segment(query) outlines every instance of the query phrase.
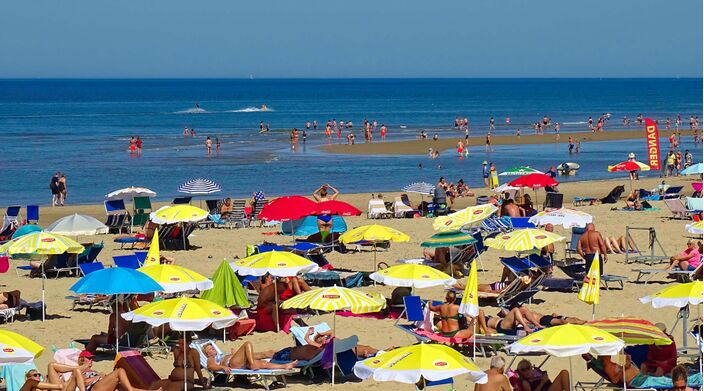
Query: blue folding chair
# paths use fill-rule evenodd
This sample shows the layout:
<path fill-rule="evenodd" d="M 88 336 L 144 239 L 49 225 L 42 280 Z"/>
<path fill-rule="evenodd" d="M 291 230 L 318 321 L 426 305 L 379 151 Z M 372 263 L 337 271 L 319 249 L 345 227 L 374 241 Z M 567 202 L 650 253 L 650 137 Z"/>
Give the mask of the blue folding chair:
<path fill-rule="evenodd" d="M 534 265 L 530 263 L 527 259 L 515 256 L 513 257 L 501 258 L 500 262 L 512 272 L 517 276 L 524 275 L 531 269 Z"/>
<path fill-rule="evenodd" d="M 138 269 L 141 265 L 136 255 L 132 254 L 133 255 L 126 255 L 114 256 L 112 257 L 114 262 L 115 266 L 134 269 Z"/>
<path fill-rule="evenodd" d="M 26 219 L 28 223 L 38 223 L 39 219 L 39 206 L 37 205 L 27 205 L 26 210 Z"/>
<path fill-rule="evenodd" d="M 529 222 L 530 217 L 511 217 L 510 220 L 511 220 L 511 224 L 514 229 L 519 228 L 536 228 L 535 224 Z"/>
<path fill-rule="evenodd" d="M 80 273 L 84 276 L 96 271 L 104 269 L 104 265 L 100 262 L 91 262 L 89 263 L 84 263 L 79 265 Z"/>
<path fill-rule="evenodd" d="M 190 204 L 192 197 L 175 197 L 172 202 L 172 204 L 176 205 L 181 204 Z"/>
<path fill-rule="evenodd" d="M 21 206 L 8 206 L 6 210 L 4 221 L 10 223 L 15 223 L 19 225 L 20 223 L 20 218 Z"/>
<path fill-rule="evenodd" d="M 415 322 L 424 321 L 423 305 L 420 296 L 415 296 L 409 295 L 403 297 L 404 309 L 395 323 L 394 326 L 409 334 L 413 335 L 419 342 L 430 342 L 430 339 L 415 332 L 416 328 Z M 411 323 L 407 324 L 398 324 L 399 320 L 405 315 L 406 319 Z"/>
<path fill-rule="evenodd" d="M 84 252 L 77 257 L 76 262 L 79 266 L 84 263 L 92 263 L 96 261 L 97 257 L 104 247 L 105 246 L 101 243 L 88 246 Z"/>
<path fill-rule="evenodd" d="M 139 264 L 143 265 L 146 259 L 148 252 L 149 251 L 135 251 L 135 253 L 134 253 L 138 260 Z"/>

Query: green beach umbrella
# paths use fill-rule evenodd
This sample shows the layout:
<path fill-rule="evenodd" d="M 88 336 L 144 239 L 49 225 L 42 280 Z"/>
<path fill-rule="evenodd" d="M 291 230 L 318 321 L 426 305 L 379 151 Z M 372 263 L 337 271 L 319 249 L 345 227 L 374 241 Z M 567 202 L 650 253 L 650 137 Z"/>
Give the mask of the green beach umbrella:
<path fill-rule="evenodd" d="M 532 168 L 528 166 L 520 166 L 518 167 L 512 168 L 499 174 L 499 176 L 518 176 L 527 175 L 533 173 L 541 173 L 543 172 Z"/>
<path fill-rule="evenodd" d="M 233 270 L 225 260 L 224 260 L 212 276 L 213 287 L 202 293 L 201 298 L 208 300 L 224 307 L 232 307 L 232 306 L 244 308 L 249 306 L 249 301 L 242 285 L 236 276 Z"/>
<path fill-rule="evenodd" d="M 463 232 L 448 232 L 435 234 L 420 244 L 422 247 L 433 248 L 454 247 L 473 244 L 478 241 L 471 235 Z"/>

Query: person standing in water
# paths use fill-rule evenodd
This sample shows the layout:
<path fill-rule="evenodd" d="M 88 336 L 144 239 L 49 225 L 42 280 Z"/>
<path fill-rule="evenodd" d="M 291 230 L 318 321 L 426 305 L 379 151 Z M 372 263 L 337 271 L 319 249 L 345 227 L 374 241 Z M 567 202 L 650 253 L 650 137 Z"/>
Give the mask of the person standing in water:
<path fill-rule="evenodd" d="M 219 156 L 220 149 L 221 145 L 221 143 L 218 137 L 215 138 L 216 150 L 216 157 Z"/>
<path fill-rule="evenodd" d="M 142 146 L 143 144 L 141 139 L 140 136 L 137 136 L 136 143 L 136 148 L 138 156 L 141 156 L 142 148 Z"/>
<path fill-rule="evenodd" d="M 212 141 L 210 137 L 208 136 L 206 139 L 205 144 L 207 151 L 208 158 L 212 156 Z"/>
<path fill-rule="evenodd" d="M 493 115 L 490 119 L 489 124 L 489 128 L 490 130 L 494 130 L 495 128 L 495 121 Z"/>
<path fill-rule="evenodd" d="M 129 142 L 129 150 L 131 154 L 134 154 L 136 151 L 136 141 L 134 136 L 132 136 Z"/>
<path fill-rule="evenodd" d="M 486 152 L 491 152 L 493 151 L 491 145 L 491 133 L 489 132 L 486 134 L 485 147 Z"/>

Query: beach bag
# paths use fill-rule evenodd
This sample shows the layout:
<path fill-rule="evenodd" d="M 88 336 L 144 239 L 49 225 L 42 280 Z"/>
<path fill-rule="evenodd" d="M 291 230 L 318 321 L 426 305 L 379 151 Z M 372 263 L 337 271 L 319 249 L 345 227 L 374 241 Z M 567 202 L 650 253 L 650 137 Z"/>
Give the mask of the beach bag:
<path fill-rule="evenodd" d="M 46 309 L 46 307 L 42 301 L 32 303 L 28 303 L 24 306 L 26 306 L 26 313 L 30 320 L 34 320 L 41 319 L 42 317 L 42 308 Z"/>

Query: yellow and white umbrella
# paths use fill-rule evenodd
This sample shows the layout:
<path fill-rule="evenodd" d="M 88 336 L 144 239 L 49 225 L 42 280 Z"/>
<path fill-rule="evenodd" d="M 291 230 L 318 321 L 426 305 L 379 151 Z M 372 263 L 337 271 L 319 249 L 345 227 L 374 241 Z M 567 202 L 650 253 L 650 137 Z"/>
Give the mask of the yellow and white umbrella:
<path fill-rule="evenodd" d="M 593 221 L 593 216 L 585 212 L 567 208 L 561 208 L 559 209 L 542 211 L 529 218 L 529 222 L 538 226 L 544 226 L 548 224 L 561 225 L 565 228 L 580 227 L 584 227 Z"/>
<path fill-rule="evenodd" d="M 689 305 L 700 305 L 703 301 L 702 281 L 696 281 L 688 283 L 680 283 L 668 287 L 648 296 L 640 298 L 641 303 L 651 303 L 653 308 L 672 307 L 680 308 Z"/>
<path fill-rule="evenodd" d="M 0 253 L 15 254 L 29 254 L 52 255 L 67 253 L 80 253 L 84 251 L 84 246 L 73 240 L 65 236 L 44 231 L 40 231 L 24 235 L 8 242 L 0 246 Z"/>
<path fill-rule="evenodd" d="M 392 350 L 356 363 L 354 367 L 354 374 L 362 380 L 371 377 L 376 381 L 394 381 L 411 384 L 415 384 L 422 380 L 437 381 L 461 375 L 468 375 L 471 381 L 480 384 L 485 384 L 488 379 L 486 374 L 467 357 L 448 346 L 440 344 L 417 344 Z"/>
<path fill-rule="evenodd" d="M 396 229 L 381 225 L 374 224 L 372 225 L 367 225 L 355 228 L 340 235 L 339 240 L 344 244 L 348 244 L 363 241 L 367 241 L 372 242 L 373 246 L 374 262 L 373 270 L 377 271 L 376 253 L 377 253 L 375 243 L 384 241 L 401 242 L 406 242 L 410 240 L 410 237 L 406 234 Z"/>
<path fill-rule="evenodd" d="M 143 266 L 137 270 L 147 275 L 157 282 L 163 289 L 166 293 L 173 293 L 197 290 L 204 291 L 213 288 L 213 282 L 206 277 L 182 266 L 154 264 L 155 265 Z"/>
<path fill-rule="evenodd" d="M 147 255 L 143 264 L 145 266 L 156 265 L 160 264 L 160 254 L 159 239 L 158 228 L 156 228 L 153 234 L 152 240 L 148 251 Z"/>
<path fill-rule="evenodd" d="M 699 221 L 691 224 L 687 224 L 685 227 L 686 231 L 689 233 L 697 235 L 702 235 L 704 232 L 704 221 Z"/>
<path fill-rule="evenodd" d="M 154 212 L 150 213 L 150 219 L 157 224 L 168 224 L 190 222 L 197 222 L 203 220 L 208 217 L 208 212 L 200 208 L 186 204 L 180 204 L 178 205 L 172 205 L 163 207 Z"/>
<path fill-rule="evenodd" d="M 510 345 L 510 352 L 514 354 L 542 352 L 558 357 L 566 357 L 588 353 L 599 355 L 616 355 L 623 347 L 625 342 L 608 332 L 588 325 L 581 325 L 565 324 L 544 329 L 526 336 Z"/>
<path fill-rule="evenodd" d="M 443 285 L 450 286 L 456 283 L 455 279 L 443 272 L 427 265 L 407 263 L 393 266 L 373 273 L 369 276 L 374 281 L 388 285 L 393 286 L 420 288 L 424 288 Z"/>
<path fill-rule="evenodd" d="M 599 260 L 600 255 L 597 251 L 594 255 L 595 262 L 592 263 L 588 272 L 584 278 L 582 286 L 578 295 L 579 300 L 592 305 L 592 320 L 594 319 L 595 313 L 595 307 L 599 302 L 599 298 L 601 279 L 600 265 Z"/>
<path fill-rule="evenodd" d="M 41 355 L 44 350 L 44 348 L 26 337 L 20 334 L 11 331 L 0 329 L 0 364 L 23 363 L 30 363 L 36 358 Z"/>
<path fill-rule="evenodd" d="M 434 230 L 440 232 L 459 231 L 462 227 L 480 222 L 487 218 L 496 212 L 497 208 L 492 204 L 485 204 L 483 205 L 474 206 L 443 216 L 439 216 L 434 220 L 433 225 Z"/>
<path fill-rule="evenodd" d="M 254 276 L 261 276 L 267 274 L 271 274 L 272 276 L 283 277 L 294 276 L 300 273 L 305 273 L 312 272 L 318 269 L 317 264 L 303 257 L 289 252 L 277 251 L 269 251 L 249 256 L 230 263 L 230 265 L 235 272 L 243 276 L 251 275 Z"/>
<path fill-rule="evenodd" d="M 475 261 L 471 264 L 466 285 L 459 308 L 459 312 L 471 317 L 475 317 L 479 314 L 478 293 L 478 283 L 477 262 Z"/>
<path fill-rule="evenodd" d="M 533 228 L 526 228 L 512 231 L 498 236 L 494 238 L 487 239 L 485 242 L 487 246 L 495 249 L 511 251 L 529 251 L 537 248 L 539 249 L 555 242 L 566 239 L 564 237 L 554 233 L 539 229 Z"/>

